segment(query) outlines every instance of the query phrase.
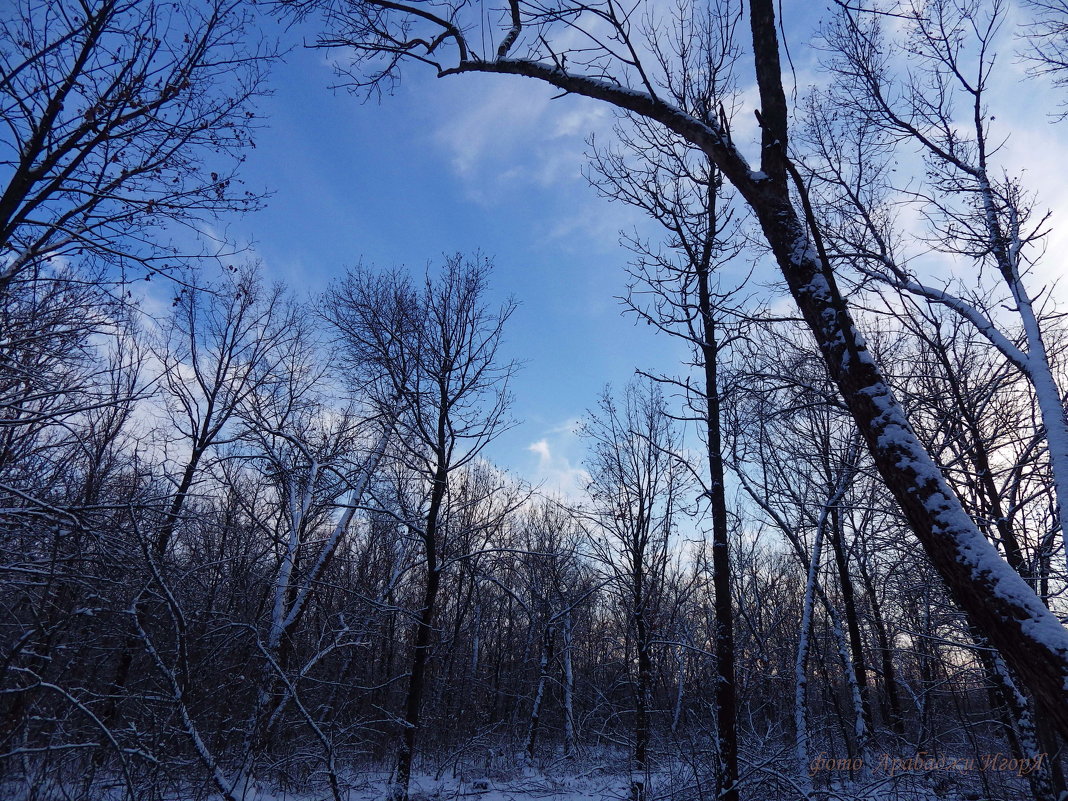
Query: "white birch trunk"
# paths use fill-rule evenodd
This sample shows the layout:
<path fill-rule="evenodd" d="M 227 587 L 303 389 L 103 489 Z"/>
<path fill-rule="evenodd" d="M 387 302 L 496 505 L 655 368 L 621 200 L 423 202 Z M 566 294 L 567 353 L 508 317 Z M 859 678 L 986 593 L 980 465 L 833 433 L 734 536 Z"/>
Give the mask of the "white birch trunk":
<path fill-rule="evenodd" d="M 573 620 L 572 613 L 569 608 L 564 614 L 562 620 L 562 628 L 563 650 L 562 656 L 564 679 L 563 696 L 564 716 L 564 755 L 566 759 L 574 755 L 576 740 L 574 709 L 574 675 L 572 654 L 573 640 Z"/>
<path fill-rule="evenodd" d="M 672 734 L 676 734 L 680 723 L 685 692 L 686 656 L 686 650 L 681 646 L 677 649 L 676 656 L 677 666 L 678 664 L 676 695 L 673 710 L 671 728 Z"/>
<path fill-rule="evenodd" d="M 808 569 L 803 607 L 799 642 L 795 663 L 795 684 L 794 719 L 796 734 L 795 754 L 797 758 L 800 782 L 805 799 L 812 799 L 814 795 L 812 777 L 809 770 L 810 756 L 807 722 L 807 668 L 816 583 L 820 560 L 824 533 L 824 528 L 822 524 L 817 527 L 815 540 Z"/>

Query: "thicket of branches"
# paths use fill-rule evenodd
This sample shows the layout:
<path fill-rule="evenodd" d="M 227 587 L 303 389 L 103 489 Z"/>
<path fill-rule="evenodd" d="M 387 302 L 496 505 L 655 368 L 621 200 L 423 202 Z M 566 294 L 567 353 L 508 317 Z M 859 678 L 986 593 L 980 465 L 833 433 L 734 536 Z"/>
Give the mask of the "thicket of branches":
<path fill-rule="evenodd" d="M 1060 798 L 1067 695 L 1049 683 L 1068 667 L 1062 648 L 1068 496 L 1064 331 L 1052 294 L 1032 280 L 1046 225 L 1020 182 L 999 169 L 986 93 L 1006 10 L 998 3 L 933 2 L 884 10 L 841 5 L 823 30 L 828 84 L 788 116 L 770 2 L 748 9 L 761 103 L 762 170 L 749 169 L 731 140 L 746 16 L 730 2 L 640 18 L 609 2 L 548 8 L 511 1 L 498 45 L 480 56 L 467 43 L 466 4 L 341 3 L 329 5 L 330 44 L 350 44 L 379 66 L 361 79 L 375 90 L 407 59 L 436 62 L 440 71 L 524 73 L 620 107 L 617 141 L 592 148 L 590 179 L 605 196 L 640 208 L 664 228 L 663 243 L 633 238 L 627 310 L 689 345 L 693 357 L 671 375 L 643 375 L 592 400 L 582 426 L 588 483 L 580 497 L 552 497 L 493 466 L 487 448 L 508 427 L 515 359 L 501 346 L 515 303 L 491 304 L 489 260 L 456 254 L 420 272 L 353 268 L 318 298 L 299 299 L 246 264 L 212 275 L 203 242 L 187 234 L 215 216 L 258 204 L 234 173 L 251 134 L 270 48 L 246 45 L 247 9 L 236 1 L 157 5 L 139 0 L 49 4 L 26 0 L 0 16 L 0 164 L 5 169 L 0 219 L 0 795 L 13 798 L 250 799 L 275 790 L 341 799 L 372 782 L 392 801 L 412 798 L 419 774 L 462 781 L 513 779 L 527 769 L 618 774 L 631 798 L 783 799 L 899 792 L 900 797 Z M 771 314 L 731 265 L 758 257 L 761 232 L 803 311 L 803 320 Z M 1040 3 L 1029 34 L 1036 71 L 1062 75 L 1063 7 Z M 170 311 L 146 318 L 125 281 L 160 272 L 174 279 Z M 898 175 L 893 160 L 905 151 L 923 160 L 922 175 Z M 588 36 L 588 46 L 554 46 L 560 27 Z M 906 48 L 912 69 L 898 71 L 888 40 Z M 927 225 L 919 235 L 898 213 L 907 203 Z M 925 269 L 953 263 L 941 281 Z"/>

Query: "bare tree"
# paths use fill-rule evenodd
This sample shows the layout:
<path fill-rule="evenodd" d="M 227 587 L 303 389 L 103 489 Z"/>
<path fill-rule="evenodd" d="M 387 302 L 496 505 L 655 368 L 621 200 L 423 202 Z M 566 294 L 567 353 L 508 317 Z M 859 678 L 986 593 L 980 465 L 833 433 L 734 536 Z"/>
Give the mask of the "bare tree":
<path fill-rule="evenodd" d="M 299 323 L 301 310 L 286 297 L 282 286 L 264 287 L 257 268 L 246 266 L 217 282 L 178 290 L 171 317 L 163 323 L 156 354 L 163 368 L 161 382 L 179 440 L 175 444 L 182 455 L 174 469 L 175 488 L 167 514 L 153 545 L 157 556 L 162 555 L 170 545 L 184 506 L 211 451 L 221 444 L 231 440 L 235 432 L 231 430 L 245 407 L 293 382 L 309 378 L 285 369 L 294 352 L 309 347 L 307 328 Z M 299 396 L 290 399 L 291 404 L 300 402 Z"/>
<path fill-rule="evenodd" d="M 138 0 L 87 0 L 77 3 L 17 0 L 0 11 L 0 163 L 9 174 L 0 194 L 0 295 L 13 291 L 13 282 L 30 279 L 68 259 L 78 269 L 92 261 L 130 270 L 166 271 L 192 250 L 175 226 L 190 227 L 219 212 L 255 208 L 260 195 L 242 189 L 234 173 L 239 151 L 251 146 L 256 117 L 252 102 L 260 93 L 270 49 L 249 39 L 250 13 L 243 3 L 225 0 L 169 4 Z"/>
<path fill-rule="evenodd" d="M 7 611 L 3 632 L 4 652 L 0 681 L 5 700 L 0 709 L 0 747 L 9 754 L 53 736 L 58 747 L 66 738 L 63 729 L 35 725 L 39 704 L 69 701 L 73 710 L 82 702 L 68 670 L 56 669 L 55 652 L 71 647 L 107 650 L 107 634 L 74 611 L 86 607 L 99 608 L 115 626 L 113 596 L 95 580 L 130 551 L 123 537 L 123 516 L 114 506 L 141 496 L 135 482 L 129 482 L 129 451 L 137 440 L 132 417 L 144 391 L 143 348 L 135 341 L 136 329 L 123 314 L 110 319 L 104 310 L 116 310 L 115 304 L 99 305 L 100 292 L 68 282 L 52 284 L 39 297 L 6 298 L 0 318 L 6 347 L 0 348 L 0 496 L 3 500 L 0 528 L 0 571 L 5 589 L 2 602 Z"/>
<path fill-rule="evenodd" d="M 288 348 L 300 347 L 296 307 L 285 299 L 281 287 L 263 288 L 255 268 L 246 267 L 218 282 L 178 291 L 169 320 L 164 320 L 153 350 L 161 368 L 162 402 L 170 413 L 160 446 L 164 451 L 174 449 L 179 455 L 167 468 L 167 479 L 172 485 L 152 539 L 150 553 L 142 554 L 154 571 L 166 571 L 165 558 L 181 531 L 183 514 L 214 451 L 237 433 L 229 430 L 240 409 L 254 394 L 268 392 Z M 127 685 L 136 654 L 136 641 L 130 638 L 122 649 L 114 671 L 114 694 L 104 713 L 104 720 L 111 725 L 119 713 L 119 694 Z M 139 536 L 147 536 L 145 520 L 138 528 Z"/>
<path fill-rule="evenodd" d="M 495 310 L 486 304 L 489 263 L 480 257 L 468 261 L 458 255 L 448 258 L 438 275 L 429 274 L 421 287 L 399 273 L 376 275 L 364 270 L 354 271 L 332 288 L 326 299 L 326 315 L 337 328 L 345 354 L 356 372 L 353 376 L 385 412 L 396 409 L 397 457 L 406 468 L 408 489 L 396 514 L 420 549 L 422 584 L 413 617 L 411 660 L 403 709 L 397 720 L 400 726 L 391 794 L 392 801 L 407 801 L 415 747 L 419 730 L 440 591 L 447 571 L 465 554 L 456 551 L 464 537 L 464 509 L 479 505 L 482 493 L 497 493 L 493 482 L 468 497 L 463 493 L 474 486 L 456 481 L 460 472 L 471 468 L 489 442 L 507 426 L 508 381 L 517 364 L 500 361 L 498 351 L 504 326 L 515 306 L 512 301 Z"/>
<path fill-rule="evenodd" d="M 580 527 L 576 516 L 559 501 L 543 499 L 534 503 L 517 525 L 519 529 L 517 546 L 523 550 L 516 556 L 514 568 L 517 600 L 523 604 L 532 624 L 533 638 L 538 644 L 538 676 L 532 701 L 524 750 L 529 763 L 533 761 L 549 693 L 557 640 L 561 640 L 563 707 L 563 751 L 565 758 L 573 756 L 576 744 L 574 703 L 573 640 L 571 633 L 576 607 L 588 602 L 596 587 L 591 585 L 589 569 L 579 555 Z"/>
<path fill-rule="evenodd" d="M 823 223 L 831 255 L 867 277 L 945 308 L 976 328 L 1032 386 L 1042 418 L 1058 510 L 1057 519 L 1068 560 L 1068 422 L 1050 353 L 1042 292 L 1035 293 L 1029 272 L 1038 257 L 1037 248 L 1045 232 L 1048 215 L 1036 216 L 1022 182 L 999 167 L 995 116 L 989 112 L 988 84 L 995 73 L 999 39 L 1007 10 L 1002 2 L 987 3 L 947 1 L 901 8 L 905 23 L 899 36 L 913 66 L 906 76 L 892 73 L 882 44 L 885 40 L 878 11 L 844 6 L 825 34 L 836 55 L 831 64 L 839 84 L 814 113 L 810 128 L 819 158 L 811 180 L 828 188 L 838 225 Z M 956 275 L 934 280 L 929 257 L 910 252 L 888 205 L 903 201 L 918 207 L 929 229 L 919 237 L 935 252 L 962 263 Z M 900 187 L 887 161 L 906 144 L 917 149 L 926 167 L 926 179 Z M 840 133 L 857 147 L 851 159 L 843 157 Z M 958 110 L 962 105 L 968 109 L 968 127 L 960 124 Z"/>
<path fill-rule="evenodd" d="M 753 63 L 760 108 L 760 165 L 751 165 L 713 110 L 699 103 L 676 104 L 661 91 L 668 77 L 643 58 L 642 34 L 656 29 L 656 14 L 618 6 L 614 1 L 566 3 L 553 9 L 511 0 L 503 25 L 475 41 L 464 32 L 487 27 L 466 16 L 467 6 L 445 2 L 415 5 L 384 0 L 353 0 L 340 3 L 292 3 L 303 8 L 322 7 L 333 31 L 320 42 L 325 46 L 346 46 L 354 53 L 353 82 L 374 91 L 388 85 L 407 61 L 427 63 L 442 76 L 476 72 L 517 75 L 540 80 L 563 91 L 597 99 L 657 122 L 702 150 L 748 204 L 790 290 L 821 351 L 831 375 L 866 442 L 876 468 L 895 497 L 927 555 L 948 586 L 954 599 L 1026 682 L 1062 732 L 1068 732 L 1068 702 L 1062 689 L 1068 676 L 1068 632 L 979 532 L 914 432 L 905 413 L 868 348 L 843 297 L 803 180 L 791 159 L 789 109 L 783 82 L 774 2 L 757 0 L 750 5 Z"/>
<path fill-rule="evenodd" d="M 721 412 L 725 390 L 723 374 L 732 340 L 744 325 L 740 317 L 738 288 L 726 287 L 720 271 L 740 254 L 739 225 L 721 174 L 705 154 L 670 131 L 642 117 L 629 115 L 626 126 L 616 126 L 620 148 L 593 149 L 591 181 L 604 196 L 633 205 L 658 222 L 667 236 L 666 248 L 626 235 L 624 241 L 637 258 L 629 270 L 632 280 L 626 301 L 627 308 L 661 332 L 685 341 L 693 354 L 691 365 L 699 378 L 662 379 L 684 391 L 690 418 L 698 425 L 704 445 L 706 477 L 700 481 L 709 506 L 712 538 L 712 578 L 715 589 L 717 690 L 716 711 L 719 796 L 727 801 L 737 799 L 738 757 L 730 557 L 731 536 L 728 523 Z M 721 123 L 729 128 L 727 102 L 733 101 L 733 72 L 739 51 L 736 41 L 738 9 L 722 1 L 707 15 L 692 15 L 680 7 L 674 14 L 672 33 L 653 40 L 657 63 L 666 68 L 671 62 L 670 52 L 682 54 L 677 80 L 664 89 L 678 103 L 690 102 L 713 108 L 718 102 Z"/>
<path fill-rule="evenodd" d="M 644 801 L 648 791 L 654 649 L 662 629 L 662 603 L 686 472 L 679 460 L 681 446 L 659 384 L 650 379 L 629 384 L 618 403 L 607 390 L 582 431 L 592 444 L 588 462 L 591 479 L 588 488 L 597 529 L 593 532 L 592 549 L 610 577 L 612 593 L 617 599 L 634 655 L 628 662 L 634 709 L 631 801 Z"/>
<path fill-rule="evenodd" d="M 1055 84 L 1062 87 L 1066 85 L 1065 73 L 1068 72 L 1068 4 L 1062 0 L 1027 0 L 1026 5 L 1032 12 L 1029 34 L 1024 40 L 1023 55 L 1032 61 L 1033 71 L 1038 74 L 1051 76 Z"/>
<path fill-rule="evenodd" d="M 836 401 L 823 364 L 807 348 L 808 342 L 795 340 L 788 323 L 754 329 L 741 360 L 747 365 L 745 377 L 737 379 L 740 389 L 732 405 L 732 440 L 735 475 L 760 514 L 784 536 L 806 577 L 801 611 L 801 629 L 794 668 L 795 684 L 794 716 L 799 764 L 806 774 L 809 758 L 808 676 L 815 638 L 814 621 L 821 604 L 829 623 L 852 714 L 841 723 L 849 757 L 867 761 L 872 722 L 867 702 L 867 670 L 845 541 L 850 495 L 859 469 L 857 432 Z M 833 554 L 841 596 L 834 597 L 833 579 L 824 578 L 823 554 L 829 549 Z M 805 795 L 812 796 L 812 784 L 804 785 Z"/>

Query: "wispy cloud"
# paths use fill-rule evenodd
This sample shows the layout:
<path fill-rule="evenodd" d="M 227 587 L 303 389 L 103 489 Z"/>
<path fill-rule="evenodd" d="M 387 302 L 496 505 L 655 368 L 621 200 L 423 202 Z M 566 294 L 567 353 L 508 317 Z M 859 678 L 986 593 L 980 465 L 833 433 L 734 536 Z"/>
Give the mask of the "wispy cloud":
<path fill-rule="evenodd" d="M 585 138 L 592 133 L 610 131 L 613 118 L 610 108 L 604 104 L 574 97 L 554 102 L 551 88 L 532 82 L 519 83 L 489 76 L 479 76 L 438 94 L 433 102 L 441 108 L 433 138 L 444 151 L 455 173 L 465 184 L 473 199 L 491 203 L 499 193 L 533 187 L 542 188 L 582 182 L 580 169 L 584 162 Z"/>

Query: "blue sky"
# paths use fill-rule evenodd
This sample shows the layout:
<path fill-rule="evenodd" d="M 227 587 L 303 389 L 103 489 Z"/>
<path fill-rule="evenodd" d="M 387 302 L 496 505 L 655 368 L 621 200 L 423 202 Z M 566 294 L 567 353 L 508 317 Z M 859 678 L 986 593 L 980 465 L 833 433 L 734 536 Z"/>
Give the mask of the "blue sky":
<path fill-rule="evenodd" d="M 649 225 L 635 212 L 599 198 L 580 173 L 588 131 L 609 132 L 613 119 L 609 108 L 577 97 L 551 101 L 552 93 L 539 84 L 495 76 L 471 76 L 442 80 L 413 69 L 395 95 L 370 104 L 328 86 L 336 82 L 326 52 L 297 48 L 273 71 L 273 95 L 261 104 L 268 127 L 261 131 L 241 173 L 249 187 L 274 191 L 265 210 L 231 223 L 229 235 L 252 242 L 270 277 L 283 280 L 299 292 L 316 292 L 358 260 L 382 266 L 402 264 L 419 270 L 445 253 L 481 251 L 494 259 L 493 291 L 500 299 L 513 294 L 520 304 L 507 329 L 506 356 L 527 362 L 514 381 L 516 426 L 490 448 L 491 459 L 528 479 L 575 488 L 583 449 L 572 434 L 573 424 L 592 405 L 606 381 L 621 387 L 638 367 L 672 370 L 683 350 L 622 314 L 617 297 L 625 292 L 627 253 L 618 243 L 620 229 Z"/>
<path fill-rule="evenodd" d="M 616 297 L 625 291 L 627 252 L 619 243 L 619 230 L 637 227 L 654 236 L 656 231 L 634 211 L 598 197 L 582 176 L 586 136 L 596 131 L 599 141 L 609 136 L 613 120 L 609 107 L 573 96 L 552 100 L 554 92 L 537 82 L 506 76 L 467 75 L 438 80 L 427 69 L 408 69 L 396 94 L 370 103 L 329 86 L 338 82 L 329 63 L 335 54 L 296 46 L 271 76 L 272 95 L 260 105 L 266 121 L 242 173 L 251 188 L 274 191 L 266 210 L 232 222 L 228 233 L 240 240 L 251 240 L 270 277 L 284 280 L 299 292 L 315 293 L 358 260 L 383 266 L 406 265 L 418 270 L 444 253 L 481 251 L 495 260 L 494 290 L 500 298 L 513 294 L 521 304 L 508 327 L 506 357 L 527 361 L 513 385 L 518 426 L 501 437 L 488 453 L 494 461 L 528 479 L 577 490 L 582 449 L 572 429 L 607 381 L 621 387 L 637 367 L 675 372 L 683 351 L 678 344 L 623 315 Z M 1026 169 L 1025 178 L 1044 206 L 1068 209 L 1068 186 L 1059 178 L 1066 153 L 1064 124 L 1052 126 L 1049 115 L 1061 98 L 1036 82 L 1027 82 L 1027 103 L 1018 102 L 1025 67 L 1006 53 L 993 90 L 1012 114 L 1012 137 L 1001 157 L 1013 169 Z M 821 79 L 809 34 L 791 37 L 791 58 L 801 88 Z M 821 8 L 808 3 L 786 3 L 787 31 L 811 31 Z M 736 142 L 751 134 L 753 97 L 747 92 L 735 127 Z M 1068 232 L 1055 228 L 1048 247 L 1052 256 L 1068 248 Z M 315 27 L 286 32 L 278 26 L 283 41 L 314 40 Z M 1060 274 L 1060 261 L 1047 258 L 1047 276 Z M 767 299 L 774 293 L 754 288 Z"/>

